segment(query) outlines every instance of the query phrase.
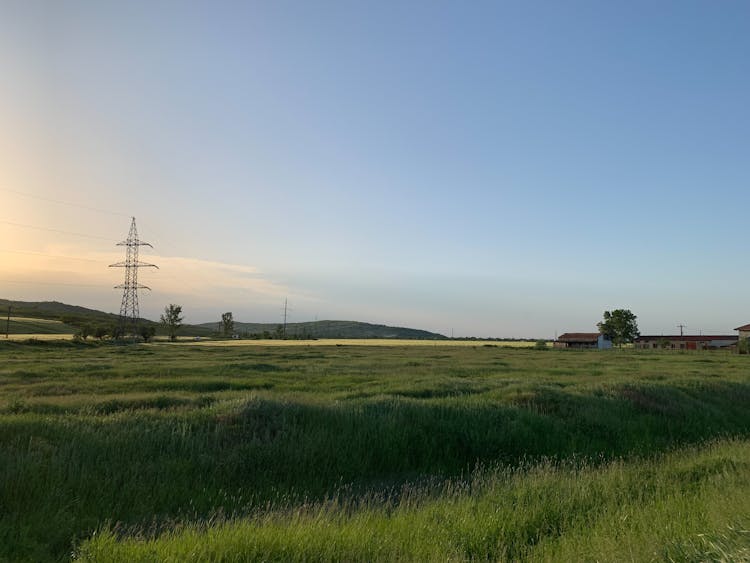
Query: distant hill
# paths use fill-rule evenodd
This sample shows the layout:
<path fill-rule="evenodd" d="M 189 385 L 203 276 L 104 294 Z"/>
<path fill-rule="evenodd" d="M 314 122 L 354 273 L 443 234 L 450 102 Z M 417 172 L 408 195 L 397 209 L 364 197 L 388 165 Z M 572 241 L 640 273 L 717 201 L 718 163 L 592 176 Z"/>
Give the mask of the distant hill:
<path fill-rule="evenodd" d="M 423 330 L 354 321 L 324 320 L 311 322 L 288 323 L 286 331 L 288 337 L 325 338 L 342 338 L 363 339 L 372 338 L 395 339 L 410 339 L 431 340 L 446 339 L 444 335 Z M 234 325 L 236 334 L 261 335 L 265 333 L 272 335 L 280 328 L 279 323 L 247 323 L 235 321 Z M 220 323 L 215 322 L 196 325 L 214 331 L 219 331 Z"/>
<path fill-rule="evenodd" d="M 96 323 L 103 324 L 117 322 L 118 315 L 78 306 L 66 304 L 54 301 L 35 302 L 13 301 L 0 299 L 0 318 L 11 306 L 12 316 L 42 319 L 57 320 L 74 326 L 85 323 Z"/>
<path fill-rule="evenodd" d="M 7 333 L 12 335 L 21 334 L 73 334 L 77 331 L 76 327 L 64 323 L 58 320 L 53 320 L 40 318 L 11 316 L 8 320 L 6 307 L 6 316 L 0 321 L 0 333 Z"/>
<path fill-rule="evenodd" d="M 11 333 L 75 333 L 78 327 L 86 324 L 96 326 L 100 325 L 113 326 L 118 320 L 118 315 L 78 306 L 52 301 L 35 302 L 13 301 L 0 298 L 0 320 L 11 306 L 11 318 L 19 318 L 18 321 L 11 321 Z M 420 339 L 433 340 L 446 339 L 444 335 L 423 330 L 353 321 L 322 320 L 313 322 L 291 323 L 287 325 L 287 336 L 293 338 L 342 338 L 363 339 L 372 338 L 395 339 Z M 235 322 L 235 332 L 241 335 L 273 335 L 279 327 L 279 323 L 251 323 Z M 183 325 L 177 334 L 182 336 L 210 336 L 218 331 L 218 322 L 193 325 Z M 143 323 L 157 325 L 157 334 L 162 334 L 161 326 L 158 322 L 142 318 Z M 40 319 L 59 322 L 52 324 L 33 320 Z"/>
<path fill-rule="evenodd" d="M 102 325 L 111 326 L 118 322 L 119 315 L 54 301 L 33 302 L 15 301 L 0 299 L 0 319 L 6 318 L 8 307 L 11 307 L 11 333 L 27 334 L 32 333 L 40 334 L 55 333 L 75 333 L 79 327 L 86 324 L 96 326 Z M 194 325 L 184 325 L 177 333 L 184 336 L 207 336 L 214 331 Z M 161 326 L 158 322 L 146 319 L 140 319 L 143 323 L 157 326 L 157 335 Z M 56 325 L 33 320 L 38 319 L 60 322 Z M 0 323 L 0 328 L 4 329 L 6 324 Z M 14 317 L 24 318 L 13 322 Z"/>

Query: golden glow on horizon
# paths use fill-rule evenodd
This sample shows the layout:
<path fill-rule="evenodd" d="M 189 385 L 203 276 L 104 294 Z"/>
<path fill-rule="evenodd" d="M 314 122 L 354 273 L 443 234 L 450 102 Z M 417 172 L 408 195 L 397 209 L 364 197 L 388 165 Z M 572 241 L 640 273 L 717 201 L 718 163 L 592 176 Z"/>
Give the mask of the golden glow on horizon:
<path fill-rule="evenodd" d="M 123 260 L 123 252 L 113 245 L 113 250 L 108 252 L 86 251 L 82 245 L 64 244 L 49 244 L 39 247 L 24 246 L 18 250 L 0 242 L 0 259 L 4 265 L 0 276 L 0 296 L 5 297 L 15 295 L 17 299 L 36 299 L 29 296 L 46 296 L 45 299 L 56 299 L 55 285 L 64 286 L 69 292 L 75 290 L 82 296 L 88 293 L 112 294 L 113 287 L 122 283 L 123 269 L 107 266 Z M 187 299 L 191 302 L 247 301 L 276 303 L 285 297 L 295 295 L 286 287 L 270 280 L 255 267 L 182 257 L 161 256 L 144 252 L 140 257 L 142 261 L 158 264 L 159 269 L 144 269 L 139 272 L 139 282 L 152 288 L 154 295 L 167 295 L 171 299 Z M 296 295 L 297 299 L 311 300 L 309 296 Z M 86 304 L 85 297 L 81 297 L 81 304 Z"/>

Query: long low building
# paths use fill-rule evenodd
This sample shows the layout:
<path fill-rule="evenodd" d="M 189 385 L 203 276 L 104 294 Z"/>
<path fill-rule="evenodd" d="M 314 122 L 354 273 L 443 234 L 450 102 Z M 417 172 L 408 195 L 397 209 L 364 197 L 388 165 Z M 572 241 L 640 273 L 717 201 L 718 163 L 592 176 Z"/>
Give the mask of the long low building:
<path fill-rule="evenodd" d="M 635 347 L 641 349 L 667 349 L 690 350 L 702 350 L 726 348 L 736 345 L 738 341 L 738 335 L 647 335 L 636 338 L 634 342 Z"/>
<path fill-rule="evenodd" d="M 612 347 L 612 342 L 605 336 L 599 333 L 564 333 L 557 338 L 553 345 L 554 347 L 559 348 L 597 349 L 608 349 Z"/>

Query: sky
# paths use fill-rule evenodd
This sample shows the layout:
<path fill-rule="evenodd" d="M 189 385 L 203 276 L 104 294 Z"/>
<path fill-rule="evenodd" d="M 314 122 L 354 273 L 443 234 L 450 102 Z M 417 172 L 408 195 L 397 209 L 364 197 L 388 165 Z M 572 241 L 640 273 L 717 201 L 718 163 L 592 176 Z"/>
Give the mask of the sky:
<path fill-rule="evenodd" d="M 629 1 L 625 2 L 449 1 L 131 1 L 127 2 L 0 0 L 0 297 L 21 300 L 56 300 L 118 313 L 123 271 L 107 265 L 124 259 L 123 241 L 135 216 L 141 238 L 154 246 L 141 248 L 141 259 L 160 267 L 140 269 L 142 317 L 156 319 L 168 303 L 181 303 L 187 322 L 217 321 L 225 310 L 245 322 L 279 322 L 288 299 L 290 321 L 346 319 L 420 328 L 457 336 L 550 338 L 567 331 L 595 331 L 604 310 L 632 309 L 644 334 L 705 333 L 727 333 L 750 320 L 750 300 L 742 289 L 750 269 L 743 227 L 750 205 L 750 3 L 738 1 Z"/>

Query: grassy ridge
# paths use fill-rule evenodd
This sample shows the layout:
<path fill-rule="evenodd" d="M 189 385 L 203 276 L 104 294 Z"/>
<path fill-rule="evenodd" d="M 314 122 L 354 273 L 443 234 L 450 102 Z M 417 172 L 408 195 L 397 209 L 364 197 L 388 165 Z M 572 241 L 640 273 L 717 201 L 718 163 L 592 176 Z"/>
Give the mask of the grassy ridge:
<path fill-rule="evenodd" d="M 744 357 L 726 354 L 614 353 L 423 347 L 289 348 L 169 346 L 117 347 L 65 344 L 26 346 L 11 343 L 0 346 L 0 501 L 0 558 L 36 561 L 65 558 L 75 544 L 109 521 L 140 530 L 167 530 L 223 515 L 253 515 L 260 509 L 293 508 L 324 499 L 337 491 L 352 502 L 397 490 L 405 482 L 435 481 L 467 474 L 479 463 L 514 468 L 553 459 L 599 464 L 618 458 L 638 458 L 728 435 L 747 436 L 750 426 L 750 389 Z"/>

